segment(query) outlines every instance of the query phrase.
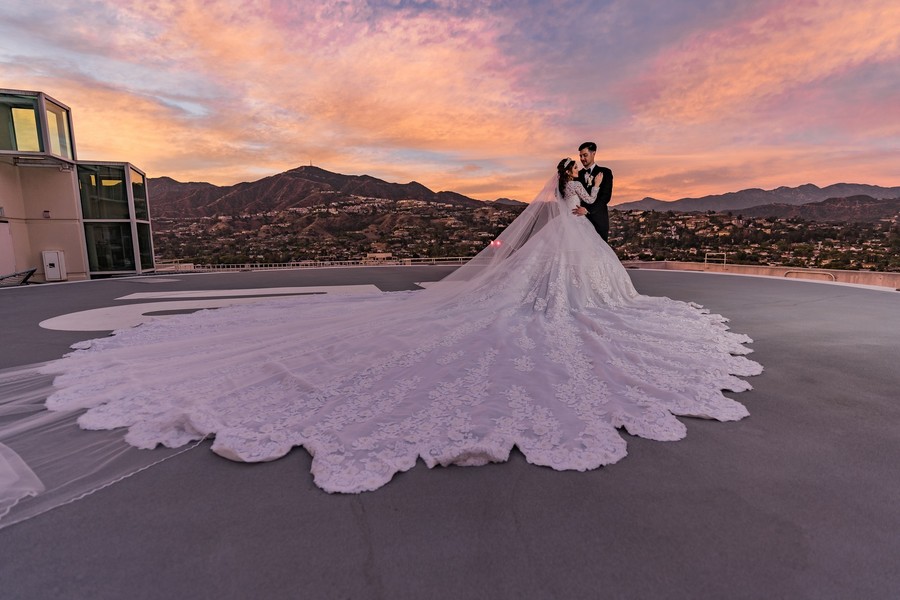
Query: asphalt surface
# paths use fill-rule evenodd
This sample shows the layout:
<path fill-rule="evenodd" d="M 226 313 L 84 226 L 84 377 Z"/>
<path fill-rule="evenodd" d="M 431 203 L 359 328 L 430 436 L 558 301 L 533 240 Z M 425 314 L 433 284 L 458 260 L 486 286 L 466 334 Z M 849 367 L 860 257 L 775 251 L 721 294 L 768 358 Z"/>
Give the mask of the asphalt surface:
<path fill-rule="evenodd" d="M 308 453 L 299 448 L 277 462 L 249 465 L 225 461 L 202 446 L 76 502 L 0 531 L 0 598 L 31 598 L 900 598 L 900 391 L 900 293 L 827 284 L 686 272 L 630 271 L 639 292 L 698 302 L 730 318 L 732 329 L 754 337 L 752 358 L 765 365 L 765 373 L 750 380 L 756 389 L 733 396 L 746 405 L 752 416 L 735 424 L 686 419 L 687 439 L 665 444 L 627 436 L 629 456 L 618 464 L 585 473 L 555 471 L 527 464 L 517 451 L 508 463 L 475 468 L 428 468 L 420 464 L 377 491 L 358 495 L 330 495 L 313 486 Z M 57 358 L 74 342 L 104 333 L 40 329 L 40 321 L 68 313 L 138 301 L 117 299 L 140 292 L 373 284 L 384 290 L 416 289 L 415 283 L 441 279 L 452 267 L 378 267 L 120 279 L 0 290 L 0 368 Z"/>

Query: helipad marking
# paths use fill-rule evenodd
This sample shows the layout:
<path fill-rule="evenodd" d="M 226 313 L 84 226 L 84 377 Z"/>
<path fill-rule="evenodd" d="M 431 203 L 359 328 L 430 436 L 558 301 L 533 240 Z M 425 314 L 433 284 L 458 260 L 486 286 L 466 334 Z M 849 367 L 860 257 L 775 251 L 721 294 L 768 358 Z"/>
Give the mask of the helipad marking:
<path fill-rule="evenodd" d="M 116 299 L 119 300 L 162 299 L 203 298 L 215 297 L 219 298 L 228 297 L 261 296 L 288 295 L 318 293 L 338 294 L 345 293 L 355 293 L 376 292 L 380 291 L 377 286 L 370 284 L 364 285 L 317 286 L 297 287 L 277 287 L 269 288 L 175 291 L 134 293 Z"/>
<path fill-rule="evenodd" d="M 350 286 L 319 286 L 287 288 L 267 288 L 247 290 L 201 290 L 186 292 L 168 292 L 141 294 L 133 294 L 117 299 L 142 299 L 176 297 L 181 298 L 199 298 L 195 300 L 178 300 L 158 302 L 150 302 L 104 307 L 64 314 L 40 322 L 39 326 L 46 329 L 62 331 L 108 331 L 130 327 L 157 319 L 169 317 L 173 315 L 155 314 L 164 311 L 177 311 L 182 312 L 280 299 L 272 296 L 272 290 L 283 290 L 279 295 L 322 294 L 339 294 L 373 292 L 379 291 L 375 285 L 354 285 Z M 238 297 L 222 298 L 223 295 L 242 296 Z M 179 294 L 176 296 L 169 296 L 165 294 Z"/>

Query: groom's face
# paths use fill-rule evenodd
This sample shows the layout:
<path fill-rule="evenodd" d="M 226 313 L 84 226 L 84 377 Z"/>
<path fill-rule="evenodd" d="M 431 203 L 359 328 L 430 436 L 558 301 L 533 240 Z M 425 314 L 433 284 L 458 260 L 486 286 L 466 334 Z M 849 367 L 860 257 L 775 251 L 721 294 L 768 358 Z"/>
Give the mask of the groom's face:
<path fill-rule="evenodd" d="M 579 157 L 582 164 L 585 167 L 592 164 L 594 161 L 595 152 L 590 151 L 588 148 L 583 148 L 579 153 Z"/>

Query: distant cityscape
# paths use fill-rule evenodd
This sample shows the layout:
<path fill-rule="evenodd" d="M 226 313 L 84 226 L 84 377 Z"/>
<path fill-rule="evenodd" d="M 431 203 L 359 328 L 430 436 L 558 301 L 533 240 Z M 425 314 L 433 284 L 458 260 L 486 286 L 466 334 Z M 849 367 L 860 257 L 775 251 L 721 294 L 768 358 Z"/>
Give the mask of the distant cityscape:
<path fill-rule="evenodd" d="M 524 209 L 522 204 L 485 203 L 483 208 L 422 200 L 400 200 L 336 194 L 333 200 L 311 206 L 203 217 L 154 217 L 154 248 L 159 259 L 211 264 L 276 263 L 313 260 L 327 261 L 360 260 L 373 253 L 389 253 L 394 258 L 472 257 L 498 235 Z M 796 218 L 745 216 L 740 211 L 679 213 L 671 211 L 611 210 L 611 245 L 622 260 L 671 261 L 710 261 L 743 264 L 816 268 L 900 271 L 900 225 L 896 216 L 868 222 L 822 222 Z"/>
<path fill-rule="evenodd" d="M 756 265 L 885 271 L 900 271 L 900 226 L 896 217 L 872 222 L 817 222 L 798 218 L 746 217 L 735 211 L 724 213 L 686 213 L 639 211 L 613 211 L 611 217 L 611 245 L 622 260 L 709 261 Z"/>
<path fill-rule="evenodd" d="M 487 204 L 483 209 L 418 200 L 393 200 L 359 197 L 348 199 L 337 199 L 326 204 L 310 207 L 300 207 L 260 213 L 198 218 L 154 218 L 154 236 L 156 255 L 163 260 L 181 260 L 204 264 L 236 264 L 254 262 L 274 263 L 311 260 L 324 261 L 356 260 L 375 253 L 389 253 L 396 258 L 472 257 L 498 235 L 522 211 L 522 206 Z"/>

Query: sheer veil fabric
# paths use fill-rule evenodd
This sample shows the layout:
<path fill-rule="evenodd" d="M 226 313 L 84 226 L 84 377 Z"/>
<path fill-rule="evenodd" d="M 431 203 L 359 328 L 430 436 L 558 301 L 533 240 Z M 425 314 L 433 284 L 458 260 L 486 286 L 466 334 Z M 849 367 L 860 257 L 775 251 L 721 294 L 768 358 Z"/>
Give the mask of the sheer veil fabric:
<path fill-rule="evenodd" d="M 561 470 L 586 470 L 617 462 L 626 455 L 626 444 L 617 429 L 652 440 L 679 440 L 686 432 L 676 415 L 733 421 L 748 415 L 744 407 L 721 393 L 751 389 L 741 377 L 761 373 L 762 366 L 746 358 L 748 337 L 728 331 L 725 319 L 694 304 L 638 294 L 615 254 L 584 218 L 570 214 L 579 199 L 571 181 L 560 195 L 555 175 L 521 215 L 486 249 L 445 279 L 423 291 L 271 300 L 172 317 L 79 344 L 61 360 L 0 374 L 5 401 L 0 416 L 0 490 L 0 502 L 10 506 L 25 497 L 10 515 L 12 523 L 104 486 L 210 438 L 213 451 L 234 461 L 273 461 L 300 445 L 312 455 L 315 484 L 329 492 L 355 493 L 376 489 L 421 459 L 427 465 L 478 465 L 506 460 L 515 445 L 531 463 Z"/>

